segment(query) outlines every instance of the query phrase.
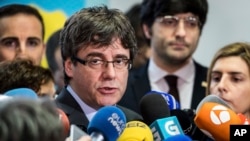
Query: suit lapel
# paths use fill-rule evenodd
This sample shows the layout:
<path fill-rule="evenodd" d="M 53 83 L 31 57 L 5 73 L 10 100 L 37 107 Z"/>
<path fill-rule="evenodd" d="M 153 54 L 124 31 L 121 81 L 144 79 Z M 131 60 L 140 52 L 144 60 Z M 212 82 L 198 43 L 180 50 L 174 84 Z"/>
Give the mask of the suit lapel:
<path fill-rule="evenodd" d="M 74 124 L 81 128 L 82 128 L 85 132 L 89 123 L 88 119 L 87 118 L 79 105 L 69 92 L 64 88 L 61 92 L 56 99 L 57 104 L 59 108 L 60 108 L 65 112 L 69 119 L 70 123 L 70 124 Z"/>

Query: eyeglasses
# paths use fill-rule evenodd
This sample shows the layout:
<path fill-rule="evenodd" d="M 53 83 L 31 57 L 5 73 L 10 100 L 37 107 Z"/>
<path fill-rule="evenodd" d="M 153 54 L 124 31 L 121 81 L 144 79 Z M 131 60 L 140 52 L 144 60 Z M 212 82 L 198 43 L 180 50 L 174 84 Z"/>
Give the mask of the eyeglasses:
<path fill-rule="evenodd" d="M 131 69 L 132 67 L 132 61 L 129 59 L 122 58 L 118 58 L 112 61 L 107 61 L 99 59 L 92 59 L 84 60 L 74 56 L 72 57 L 71 58 L 71 59 L 76 61 L 82 64 L 91 67 L 89 68 L 98 69 L 102 69 L 105 65 L 106 67 L 108 63 L 112 63 L 114 67 L 114 68 L 119 69 L 126 69 L 124 68 Z"/>
<path fill-rule="evenodd" d="M 183 18 L 179 18 L 181 17 L 167 15 L 167 16 L 157 18 L 156 21 L 161 23 L 165 26 L 171 28 L 176 28 L 179 23 L 181 19 L 183 19 L 185 27 L 185 28 L 190 29 L 194 29 L 200 26 L 201 26 L 201 24 L 198 17 L 192 16 L 187 17 Z"/>

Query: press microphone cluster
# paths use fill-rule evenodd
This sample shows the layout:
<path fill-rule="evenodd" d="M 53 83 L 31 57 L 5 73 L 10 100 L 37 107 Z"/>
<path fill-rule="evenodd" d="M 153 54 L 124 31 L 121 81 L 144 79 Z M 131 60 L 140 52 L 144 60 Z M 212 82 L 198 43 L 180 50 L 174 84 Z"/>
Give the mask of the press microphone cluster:
<path fill-rule="evenodd" d="M 147 124 L 150 128 L 153 135 L 154 141 L 162 141 L 173 138 L 174 137 L 178 138 L 187 137 L 186 139 L 188 139 L 185 141 L 189 141 L 191 139 L 186 135 L 185 135 L 181 126 L 176 116 L 171 116 L 170 108 L 169 104 L 163 96 L 157 92 L 153 91 L 153 92 L 148 93 L 142 97 L 142 98 L 139 105 L 140 105 L 141 115 L 142 113 L 143 118 Z"/>

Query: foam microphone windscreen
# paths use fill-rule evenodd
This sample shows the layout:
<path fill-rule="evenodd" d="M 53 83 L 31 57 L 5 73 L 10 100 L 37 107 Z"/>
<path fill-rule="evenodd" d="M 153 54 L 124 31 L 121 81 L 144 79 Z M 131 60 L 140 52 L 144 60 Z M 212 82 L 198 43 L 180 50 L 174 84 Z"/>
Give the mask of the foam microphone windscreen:
<path fill-rule="evenodd" d="M 177 101 L 176 100 L 173 95 L 163 92 L 157 91 L 151 91 L 146 94 L 158 94 L 162 95 L 165 100 L 166 101 L 168 105 L 170 110 L 175 109 L 180 109 L 180 103 Z"/>
<path fill-rule="evenodd" d="M 153 141 L 153 136 L 151 131 L 149 127 L 150 126 L 148 126 L 144 123 L 140 121 L 131 121 L 126 124 L 126 127 L 123 132 L 120 136 L 117 141 Z"/>
<path fill-rule="evenodd" d="M 151 94 L 147 94 L 142 97 L 139 104 L 141 114 L 144 120 L 147 125 L 151 125 L 155 120 L 162 118 L 169 117 L 170 115 L 170 111 L 168 106 L 165 100 L 161 95 L 153 93 L 149 93 Z"/>
<path fill-rule="evenodd" d="M 70 130 L 70 124 L 69 120 L 67 116 L 64 112 L 64 111 L 58 108 L 57 109 L 59 115 L 59 119 L 62 123 L 64 130 L 65 135 L 68 135 Z"/>
<path fill-rule="evenodd" d="M 199 112 L 200 108 L 204 103 L 208 102 L 212 102 L 217 103 L 221 105 L 223 105 L 229 108 L 229 107 L 226 102 L 216 95 L 212 94 L 209 95 L 202 99 L 200 103 L 198 105 L 196 109 L 196 113 Z"/>
<path fill-rule="evenodd" d="M 173 109 L 175 110 L 170 110 L 171 117 L 172 116 L 176 116 L 179 122 L 184 133 L 184 134 L 189 135 L 191 136 L 192 132 L 192 127 L 193 129 L 192 125 L 193 126 L 189 116 L 185 111 L 178 109 Z"/>
<path fill-rule="evenodd" d="M 117 139 L 121 134 L 126 126 L 126 119 L 125 115 L 122 110 L 115 106 L 105 106 L 101 108 L 97 111 L 97 112 L 93 118 L 90 122 L 87 129 L 88 134 L 93 138 L 94 135 L 101 136 L 103 136 L 104 140 L 107 141 L 116 141 Z"/>
<path fill-rule="evenodd" d="M 9 96 L 16 98 L 23 98 L 34 99 L 38 99 L 38 97 L 35 91 L 29 88 L 15 88 L 17 89 L 12 89 L 4 93 L 4 95 Z"/>
<path fill-rule="evenodd" d="M 230 133 L 230 125 L 235 124 L 242 124 L 242 122 L 237 114 L 233 111 L 227 107 L 223 105 L 217 103 L 211 102 L 207 102 L 201 105 L 195 117 L 194 121 L 198 128 L 205 134 L 209 137 L 216 140 L 221 141 L 229 141 Z"/>

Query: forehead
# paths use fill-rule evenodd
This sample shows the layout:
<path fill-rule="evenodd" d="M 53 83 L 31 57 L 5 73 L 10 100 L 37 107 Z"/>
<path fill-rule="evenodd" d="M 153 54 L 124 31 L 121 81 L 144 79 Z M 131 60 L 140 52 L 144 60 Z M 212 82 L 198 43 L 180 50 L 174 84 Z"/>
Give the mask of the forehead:
<path fill-rule="evenodd" d="M 217 60 L 216 60 L 212 70 L 214 71 L 215 70 L 227 71 L 242 72 L 249 73 L 249 65 L 246 63 L 247 62 L 240 57 L 238 56 L 231 56 L 229 57 L 224 57 L 220 58 Z"/>
<path fill-rule="evenodd" d="M 85 54 L 85 55 L 88 54 L 95 52 L 99 52 L 99 54 L 104 54 L 102 55 L 108 54 L 108 56 L 111 52 L 112 55 L 122 54 L 128 56 L 129 56 L 129 49 L 125 49 L 121 42 L 121 40 L 116 38 L 115 40 L 114 38 L 110 45 L 105 45 L 101 46 L 97 45 L 89 45 L 81 49 L 78 53 L 82 55 Z"/>
<path fill-rule="evenodd" d="M 0 19 L 0 33 L 1 37 L 3 34 L 16 34 L 22 32 L 24 35 L 24 33 L 31 34 L 36 34 L 40 36 L 42 36 L 42 25 L 38 18 L 33 15 L 23 14 L 14 14 L 16 15 L 8 16 L 4 17 Z"/>

